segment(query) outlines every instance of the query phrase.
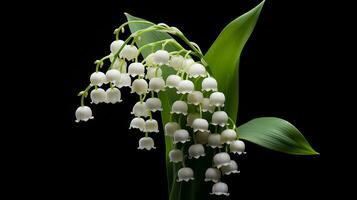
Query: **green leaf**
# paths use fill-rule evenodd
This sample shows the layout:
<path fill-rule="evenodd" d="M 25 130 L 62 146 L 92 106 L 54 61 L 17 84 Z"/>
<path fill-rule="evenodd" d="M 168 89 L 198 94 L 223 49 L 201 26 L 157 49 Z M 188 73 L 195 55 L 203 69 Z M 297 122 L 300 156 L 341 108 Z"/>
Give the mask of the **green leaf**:
<path fill-rule="evenodd" d="M 218 89 L 224 93 L 226 97 L 225 110 L 235 123 L 236 121 L 238 110 L 238 98 L 239 92 L 238 88 L 239 62 L 241 53 L 244 46 L 251 34 L 257 21 L 264 3 L 264 1 L 248 12 L 239 17 L 226 26 L 212 45 L 204 57 L 209 66 L 214 78 L 218 81 Z"/>
<path fill-rule="evenodd" d="M 269 149 L 285 153 L 299 155 L 315 155 L 319 153 L 314 150 L 307 141 L 297 128 L 287 121 L 279 118 L 273 117 L 260 117 L 252 120 L 238 127 L 237 130 L 240 138 L 254 143 Z"/>
<path fill-rule="evenodd" d="M 172 139 L 169 137 L 165 137 L 166 152 L 165 157 L 166 155 L 166 163 L 168 183 L 168 187 L 170 194 L 170 200 L 174 200 L 179 199 L 180 187 L 180 183 L 177 183 L 176 180 L 177 167 L 171 163 L 169 161 L 168 155 L 169 151 L 173 148 Z M 163 127 L 170 119 L 170 114 L 171 106 L 177 97 L 176 91 L 172 89 L 168 89 L 164 92 L 160 92 L 159 95 L 160 100 L 161 98 L 163 111 L 161 112 L 162 122 Z M 168 34 L 163 32 L 154 31 L 148 32 L 141 35 L 141 39 L 136 44 L 140 47 L 146 44 L 170 38 L 173 38 Z M 138 30 L 146 28 L 151 25 L 147 23 L 130 23 L 129 27 L 132 33 Z M 167 76 L 176 72 L 173 69 L 168 67 L 162 67 L 162 74 L 164 79 L 166 80 Z M 143 19 L 133 16 L 127 13 L 125 13 L 128 21 L 148 21 Z M 172 45 L 168 43 L 164 49 L 171 51 L 178 50 Z M 141 52 L 144 57 L 150 54 L 151 50 L 150 48 L 146 48 Z"/>

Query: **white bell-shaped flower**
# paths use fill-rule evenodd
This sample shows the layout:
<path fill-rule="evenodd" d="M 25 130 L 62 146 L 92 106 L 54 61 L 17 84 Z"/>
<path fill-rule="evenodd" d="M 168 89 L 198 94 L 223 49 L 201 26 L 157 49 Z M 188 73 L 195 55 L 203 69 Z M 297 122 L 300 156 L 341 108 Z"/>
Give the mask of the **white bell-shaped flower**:
<path fill-rule="evenodd" d="M 198 159 L 200 157 L 205 156 L 205 150 L 202 144 L 194 144 L 190 146 L 188 150 L 189 154 L 189 158 L 193 158 Z"/>
<path fill-rule="evenodd" d="M 200 76 L 202 77 L 206 76 L 206 71 L 205 67 L 201 64 L 197 63 L 192 64 L 188 69 L 189 78 L 190 77 L 196 78 Z"/>
<path fill-rule="evenodd" d="M 133 107 L 133 109 L 131 113 L 132 114 L 133 114 L 137 117 L 147 117 L 148 115 L 149 110 L 148 109 L 145 103 L 146 102 L 137 102 Z"/>
<path fill-rule="evenodd" d="M 122 55 L 120 56 L 128 60 L 131 60 L 137 57 L 138 55 L 138 50 L 136 46 L 132 45 L 125 45 L 120 54 Z"/>
<path fill-rule="evenodd" d="M 201 102 L 202 112 L 208 112 L 213 113 L 215 109 L 215 106 L 210 104 L 210 100 L 207 98 L 203 98 Z"/>
<path fill-rule="evenodd" d="M 222 148 L 221 135 L 217 133 L 212 133 L 214 134 L 210 134 L 208 137 L 208 143 L 207 145 L 213 148 Z"/>
<path fill-rule="evenodd" d="M 192 81 L 188 80 L 181 80 L 178 85 L 177 88 L 177 93 L 180 94 L 192 93 L 194 90 L 194 85 Z"/>
<path fill-rule="evenodd" d="M 179 100 L 175 101 L 172 105 L 171 112 L 171 114 L 175 113 L 176 114 L 180 114 L 187 115 L 188 107 L 187 103 L 183 101 Z"/>
<path fill-rule="evenodd" d="M 239 155 L 243 153 L 244 153 L 245 147 L 245 145 L 243 141 L 239 140 L 236 140 L 230 143 L 230 152 L 239 154 Z"/>
<path fill-rule="evenodd" d="M 221 170 L 223 174 L 228 175 L 232 174 L 233 173 L 240 173 L 240 171 L 238 171 L 238 167 L 237 163 L 233 160 L 231 160 L 229 164 L 230 165 L 224 166 L 223 166 L 219 169 Z"/>
<path fill-rule="evenodd" d="M 228 166 L 230 163 L 231 159 L 228 153 L 224 152 L 220 152 L 220 153 L 215 154 L 213 158 L 214 165 L 218 168 L 220 168 L 224 166 Z"/>
<path fill-rule="evenodd" d="M 168 64 L 168 62 L 170 58 L 170 56 L 168 52 L 164 50 L 159 50 L 155 52 L 152 59 L 153 59 L 153 63 L 156 64 L 160 65 L 164 64 Z"/>
<path fill-rule="evenodd" d="M 223 131 L 222 131 L 221 135 L 221 139 L 222 143 L 230 144 L 232 142 L 236 140 L 237 136 L 237 134 L 235 130 L 233 129 L 227 129 Z"/>
<path fill-rule="evenodd" d="M 158 111 L 162 111 L 162 104 L 160 99 L 158 98 L 151 97 L 153 98 L 148 98 L 145 103 L 146 103 L 147 108 L 151 111 L 154 112 Z"/>
<path fill-rule="evenodd" d="M 217 91 L 217 83 L 216 79 L 215 79 L 212 77 L 208 77 L 204 79 L 203 78 L 202 85 L 202 90 L 205 91 Z"/>
<path fill-rule="evenodd" d="M 155 91 L 153 92 L 165 91 L 165 82 L 162 77 L 156 77 L 152 78 L 149 82 L 149 86 L 150 90 Z"/>
<path fill-rule="evenodd" d="M 148 85 L 146 81 L 147 80 L 141 79 L 137 79 L 133 81 L 131 88 L 131 93 L 135 93 L 134 92 L 138 94 L 139 95 L 141 95 L 147 93 L 148 89 Z"/>
<path fill-rule="evenodd" d="M 109 82 L 115 83 L 116 81 L 120 81 L 121 75 L 120 71 L 116 69 L 111 69 L 107 71 L 106 74 L 106 80 Z"/>
<path fill-rule="evenodd" d="M 137 117 L 133 119 L 131 120 L 133 121 L 131 121 L 129 129 L 134 128 L 139 129 L 141 131 L 145 131 L 146 124 L 144 119 Z"/>
<path fill-rule="evenodd" d="M 122 102 L 121 97 L 121 93 L 119 89 L 114 87 L 112 88 L 108 88 L 106 92 L 107 96 L 107 102 L 111 103 Z"/>
<path fill-rule="evenodd" d="M 92 101 L 91 103 L 97 104 L 102 102 L 106 102 L 107 98 L 107 94 L 102 88 L 99 88 L 92 90 L 90 94 L 91 101 Z"/>
<path fill-rule="evenodd" d="M 143 64 L 138 62 L 134 62 L 136 63 L 131 63 L 128 68 L 128 73 L 133 77 L 140 76 L 144 76 L 145 74 L 145 68 Z"/>
<path fill-rule="evenodd" d="M 177 182 L 185 181 L 187 182 L 191 180 L 194 180 L 194 173 L 192 169 L 188 167 L 185 167 L 178 170 L 178 178 Z"/>
<path fill-rule="evenodd" d="M 146 66 L 150 67 L 154 67 L 155 65 L 153 61 L 154 53 L 150 53 L 145 59 L 146 63 Z"/>
<path fill-rule="evenodd" d="M 217 182 L 219 183 L 215 183 L 212 188 L 212 193 L 209 194 L 213 195 L 222 195 L 229 196 L 228 190 L 228 186 L 227 184 L 222 182 Z"/>
<path fill-rule="evenodd" d="M 215 183 L 216 183 L 220 180 L 221 176 L 221 172 L 216 168 L 208 168 L 205 173 L 205 179 L 204 179 L 206 182 L 211 181 Z"/>
<path fill-rule="evenodd" d="M 210 96 L 210 104 L 215 106 L 218 107 L 223 107 L 225 102 L 225 95 L 221 92 L 213 92 Z"/>
<path fill-rule="evenodd" d="M 170 122 L 166 123 L 164 128 L 165 130 L 165 135 L 173 137 L 174 135 L 174 133 L 175 131 L 180 129 L 180 125 L 176 122 Z"/>
<path fill-rule="evenodd" d="M 152 138 L 148 137 L 144 137 L 139 140 L 139 145 L 138 149 L 144 149 L 148 150 L 155 149 L 157 148 L 154 146 L 154 140 Z"/>
<path fill-rule="evenodd" d="M 131 85 L 131 78 L 129 74 L 125 73 L 121 73 L 120 76 L 120 80 L 115 82 L 115 86 L 120 87 L 118 88 L 126 87 L 130 87 Z"/>
<path fill-rule="evenodd" d="M 170 162 L 177 163 L 182 161 L 183 159 L 183 152 L 181 150 L 177 149 L 174 149 L 169 152 L 169 156 Z"/>
<path fill-rule="evenodd" d="M 193 123 L 194 120 L 198 118 L 200 118 L 200 114 L 198 113 L 189 113 L 187 116 L 186 121 L 186 125 L 190 127 L 192 127 Z"/>
<path fill-rule="evenodd" d="M 174 144 L 179 143 L 184 143 L 190 141 L 190 139 L 188 131 L 184 129 L 178 129 L 180 130 L 176 130 L 174 133 L 174 140 L 173 142 Z"/>
<path fill-rule="evenodd" d="M 90 81 L 91 85 L 95 85 L 100 86 L 105 83 L 107 82 L 106 77 L 106 75 L 102 72 L 96 72 L 92 73 L 90 77 Z"/>
<path fill-rule="evenodd" d="M 158 133 L 159 131 L 158 126 L 158 122 L 154 119 L 149 119 L 147 120 L 146 121 L 146 127 L 145 131 L 148 132 L 154 132 Z"/>
<path fill-rule="evenodd" d="M 204 132 L 209 132 L 208 127 L 209 129 L 209 124 L 207 120 L 206 119 L 198 118 L 194 120 L 192 124 L 192 129 L 193 127 L 194 132 L 200 131 L 202 132 L 206 131 Z"/>
<path fill-rule="evenodd" d="M 188 71 L 191 65 L 193 65 L 195 63 L 193 59 L 192 58 L 188 58 L 184 60 L 182 66 L 181 70 L 186 71 L 184 72 L 188 73 Z"/>
<path fill-rule="evenodd" d="M 224 111 L 217 111 L 212 114 L 212 119 L 211 124 L 216 125 L 220 125 L 218 126 L 225 127 L 223 126 L 227 125 L 228 120 L 228 116 L 226 112 Z"/>
<path fill-rule="evenodd" d="M 207 144 L 208 142 L 208 138 L 210 134 L 208 134 L 210 133 L 205 131 L 203 132 L 199 131 L 196 133 L 196 137 L 197 143 L 202 144 Z"/>
<path fill-rule="evenodd" d="M 111 53 L 116 54 L 120 49 L 125 42 L 122 40 L 117 40 L 113 41 L 110 45 L 110 49 Z"/>
<path fill-rule="evenodd" d="M 193 92 L 187 95 L 187 100 L 188 104 L 199 105 L 203 99 L 203 95 L 202 92 L 198 91 L 193 91 Z"/>
<path fill-rule="evenodd" d="M 92 115 L 92 109 L 91 111 L 90 107 L 86 106 L 82 106 L 78 107 L 75 113 L 76 119 L 75 121 L 77 122 L 82 121 L 88 121 L 89 119 L 93 119 L 94 117 Z"/>
<path fill-rule="evenodd" d="M 116 69 L 120 71 L 120 73 L 126 73 L 127 71 L 127 62 L 125 60 L 121 59 L 116 59 L 114 63 L 113 64 L 112 69 Z"/>
<path fill-rule="evenodd" d="M 155 77 L 162 77 L 162 72 L 161 68 L 157 67 L 149 67 L 148 69 L 147 67 L 146 79 L 149 79 L 150 80 Z"/>
<path fill-rule="evenodd" d="M 176 75 L 169 75 L 166 80 L 166 86 L 170 88 L 176 88 L 181 81 L 182 80 L 180 76 Z"/>
<path fill-rule="evenodd" d="M 179 55 L 174 55 L 176 56 L 171 56 L 170 60 L 169 61 L 169 65 L 175 69 L 177 70 L 182 69 L 182 67 L 184 60 L 185 60 L 183 56 Z"/>

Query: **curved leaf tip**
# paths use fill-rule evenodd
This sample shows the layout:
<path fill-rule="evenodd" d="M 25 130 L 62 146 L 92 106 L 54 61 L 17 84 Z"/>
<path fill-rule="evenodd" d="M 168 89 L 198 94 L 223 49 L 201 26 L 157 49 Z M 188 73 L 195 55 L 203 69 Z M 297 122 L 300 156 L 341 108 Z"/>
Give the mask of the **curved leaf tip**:
<path fill-rule="evenodd" d="M 269 149 L 285 153 L 299 155 L 318 155 L 319 153 L 313 149 L 305 138 L 298 129 L 286 120 L 274 117 L 260 117 L 252 120 L 238 127 L 237 130 L 240 138 L 254 143 Z"/>

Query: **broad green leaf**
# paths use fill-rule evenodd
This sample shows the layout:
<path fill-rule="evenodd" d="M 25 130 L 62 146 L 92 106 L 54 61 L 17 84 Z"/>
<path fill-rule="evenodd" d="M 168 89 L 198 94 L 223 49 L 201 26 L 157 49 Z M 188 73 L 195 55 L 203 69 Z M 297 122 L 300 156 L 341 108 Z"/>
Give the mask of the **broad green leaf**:
<path fill-rule="evenodd" d="M 297 128 L 287 121 L 279 118 L 273 117 L 260 117 L 252 120 L 238 127 L 237 131 L 240 138 L 254 143 L 269 149 L 285 153 L 299 155 L 315 155 L 319 153 L 314 150 L 307 141 Z"/>
<path fill-rule="evenodd" d="M 218 82 L 219 91 L 223 91 L 226 97 L 225 110 L 235 123 L 236 121 L 238 110 L 238 101 L 239 89 L 238 85 L 239 67 L 239 62 L 241 53 L 244 46 L 251 34 L 255 26 L 264 3 L 264 1 L 248 12 L 239 17 L 226 26 L 209 49 L 204 58 L 210 67 L 211 72 Z"/>

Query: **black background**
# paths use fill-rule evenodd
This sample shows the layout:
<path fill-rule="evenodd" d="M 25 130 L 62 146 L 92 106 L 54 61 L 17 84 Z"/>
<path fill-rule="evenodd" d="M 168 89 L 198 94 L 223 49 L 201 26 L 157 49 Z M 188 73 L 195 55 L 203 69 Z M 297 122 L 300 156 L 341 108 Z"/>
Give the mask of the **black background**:
<path fill-rule="evenodd" d="M 122 91 L 124 103 L 112 105 L 96 105 L 92 107 L 95 118 L 87 123 L 74 123 L 74 112 L 80 102 L 80 98 L 75 95 L 87 85 L 90 74 L 94 71 L 93 61 L 108 54 L 110 42 L 114 39 L 113 30 L 125 21 L 124 12 L 158 23 L 162 22 L 180 28 L 190 40 L 195 41 L 205 53 L 223 28 L 232 20 L 261 2 L 244 0 L 236 2 L 222 1 L 210 3 L 139 1 L 88 2 L 80 4 L 57 2 L 39 6 L 34 10 L 28 10 L 29 22 L 22 24 L 33 38 L 31 46 L 39 50 L 38 56 L 43 58 L 38 65 L 39 72 L 46 83 L 41 87 L 45 94 L 43 98 L 33 98 L 31 91 L 24 92 L 33 104 L 31 115 L 36 122 L 25 126 L 37 129 L 37 133 L 23 137 L 24 142 L 31 141 L 31 145 L 20 157 L 21 166 L 31 166 L 26 168 L 19 167 L 20 175 L 21 184 L 34 186 L 25 193 L 29 195 L 51 199 L 56 197 L 128 199 L 123 194 L 128 194 L 133 199 L 166 199 L 167 195 L 164 159 L 164 144 L 162 135 L 153 136 L 158 149 L 149 152 L 137 150 L 137 142 L 142 134 L 127 130 L 132 117 L 130 111 L 136 100 L 126 89 Z M 266 1 L 256 27 L 241 56 L 240 69 L 240 97 L 238 125 L 257 117 L 272 116 L 283 118 L 296 125 L 316 150 L 322 154 L 318 156 L 301 156 L 287 155 L 262 148 L 251 143 L 246 144 L 247 155 L 240 159 L 241 174 L 228 178 L 230 199 L 253 199 L 258 197 L 286 199 L 288 194 L 298 198 L 317 197 L 330 186 L 326 183 L 330 178 L 329 166 L 321 164 L 326 150 L 322 143 L 324 137 L 330 135 L 330 130 L 326 127 L 328 112 L 323 103 L 328 93 L 324 81 L 325 75 L 329 69 L 320 62 L 324 58 L 317 53 L 328 46 L 321 31 L 325 17 L 321 16 L 324 11 L 309 3 L 297 1 Z"/>

